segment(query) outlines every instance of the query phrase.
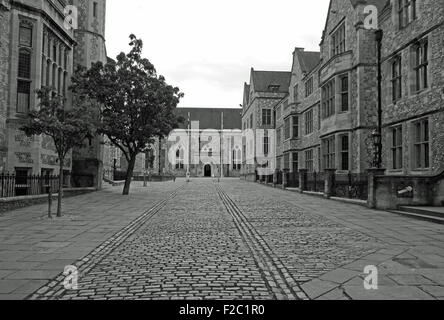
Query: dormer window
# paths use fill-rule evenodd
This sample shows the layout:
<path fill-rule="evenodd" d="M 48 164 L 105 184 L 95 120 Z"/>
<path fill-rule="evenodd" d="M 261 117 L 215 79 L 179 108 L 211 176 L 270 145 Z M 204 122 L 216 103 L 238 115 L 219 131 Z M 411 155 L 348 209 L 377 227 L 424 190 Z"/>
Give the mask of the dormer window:
<path fill-rule="evenodd" d="M 416 0 L 398 0 L 398 12 L 399 28 L 401 29 L 405 27 L 417 18 L 417 5 Z"/>
<path fill-rule="evenodd" d="M 280 88 L 280 86 L 278 85 L 271 85 L 268 87 L 269 91 L 274 92 L 278 92 Z"/>

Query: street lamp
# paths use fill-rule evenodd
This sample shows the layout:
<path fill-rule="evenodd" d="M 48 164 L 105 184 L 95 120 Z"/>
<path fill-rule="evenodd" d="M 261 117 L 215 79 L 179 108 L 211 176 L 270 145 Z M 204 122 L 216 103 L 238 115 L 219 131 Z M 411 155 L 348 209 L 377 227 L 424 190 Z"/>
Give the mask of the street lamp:
<path fill-rule="evenodd" d="M 382 151 L 382 136 L 378 130 L 374 130 L 372 133 L 372 139 L 374 147 L 375 152 L 374 155 L 374 166 L 379 169 L 380 169 L 382 164 L 381 163 L 380 158 Z"/>

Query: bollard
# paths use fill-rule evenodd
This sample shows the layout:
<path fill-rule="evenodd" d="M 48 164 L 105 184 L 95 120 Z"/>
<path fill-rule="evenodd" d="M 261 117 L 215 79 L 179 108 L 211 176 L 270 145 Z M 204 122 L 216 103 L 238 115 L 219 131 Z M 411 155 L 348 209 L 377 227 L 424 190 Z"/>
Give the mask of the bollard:
<path fill-rule="evenodd" d="M 52 219 L 51 206 L 52 208 L 52 191 L 51 187 L 49 187 L 48 200 L 48 218 Z"/>

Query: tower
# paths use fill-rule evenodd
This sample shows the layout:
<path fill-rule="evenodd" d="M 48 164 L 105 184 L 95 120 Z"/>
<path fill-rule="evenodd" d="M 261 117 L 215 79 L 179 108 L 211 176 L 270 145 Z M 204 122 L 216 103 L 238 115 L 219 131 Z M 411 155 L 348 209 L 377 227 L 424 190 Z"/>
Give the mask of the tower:
<path fill-rule="evenodd" d="M 100 61 L 103 63 L 107 63 L 107 58 L 105 42 L 106 0 L 70 0 L 70 3 L 76 7 L 78 12 L 78 24 L 74 34 L 77 45 L 74 50 L 74 68 L 79 65 L 89 68 L 94 63 Z M 74 186 L 83 187 L 94 187 L 101 188 L 103 173 L 103 165 L 104 145 L 102 137 L 97 137 L 86 142 L 83 148 L 73 150 L 73 181 Z"/>

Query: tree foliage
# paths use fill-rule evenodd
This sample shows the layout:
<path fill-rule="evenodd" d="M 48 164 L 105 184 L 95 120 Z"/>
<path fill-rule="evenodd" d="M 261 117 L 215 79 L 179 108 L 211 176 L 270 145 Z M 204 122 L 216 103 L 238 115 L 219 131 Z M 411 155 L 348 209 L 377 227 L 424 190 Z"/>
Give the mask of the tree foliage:
<path fill-rule="evenodd" d="M 131 34 L 130 39 L 131 50 L 128 54 L 120 53 L 115 61 L 111 61 L 104 65 L 100 62 L 93 64 L 90 69 L 78 68 L 73 78 L 73 91 L 78 94 L 85 95 L 101 104 L 101 121 L 98 127 L 98 132 L 107 136 L 110 141 L 122 151 L 128 163 L 128 169 L 124 191 L 124 194 L 128 194 L 136 158 L 139 153 L 146 151 L 149 145 L 153 143 L 156 137 L 163 137 L 169 134 L 171 130 L 176 128 L 181 120 L 175 115 L 174 111 L 183 95 L 178 88 L 167 84 L 164 77 L 158 74 L 152 63 L 147 59 L 142 57 L 143 42 Z"/>

